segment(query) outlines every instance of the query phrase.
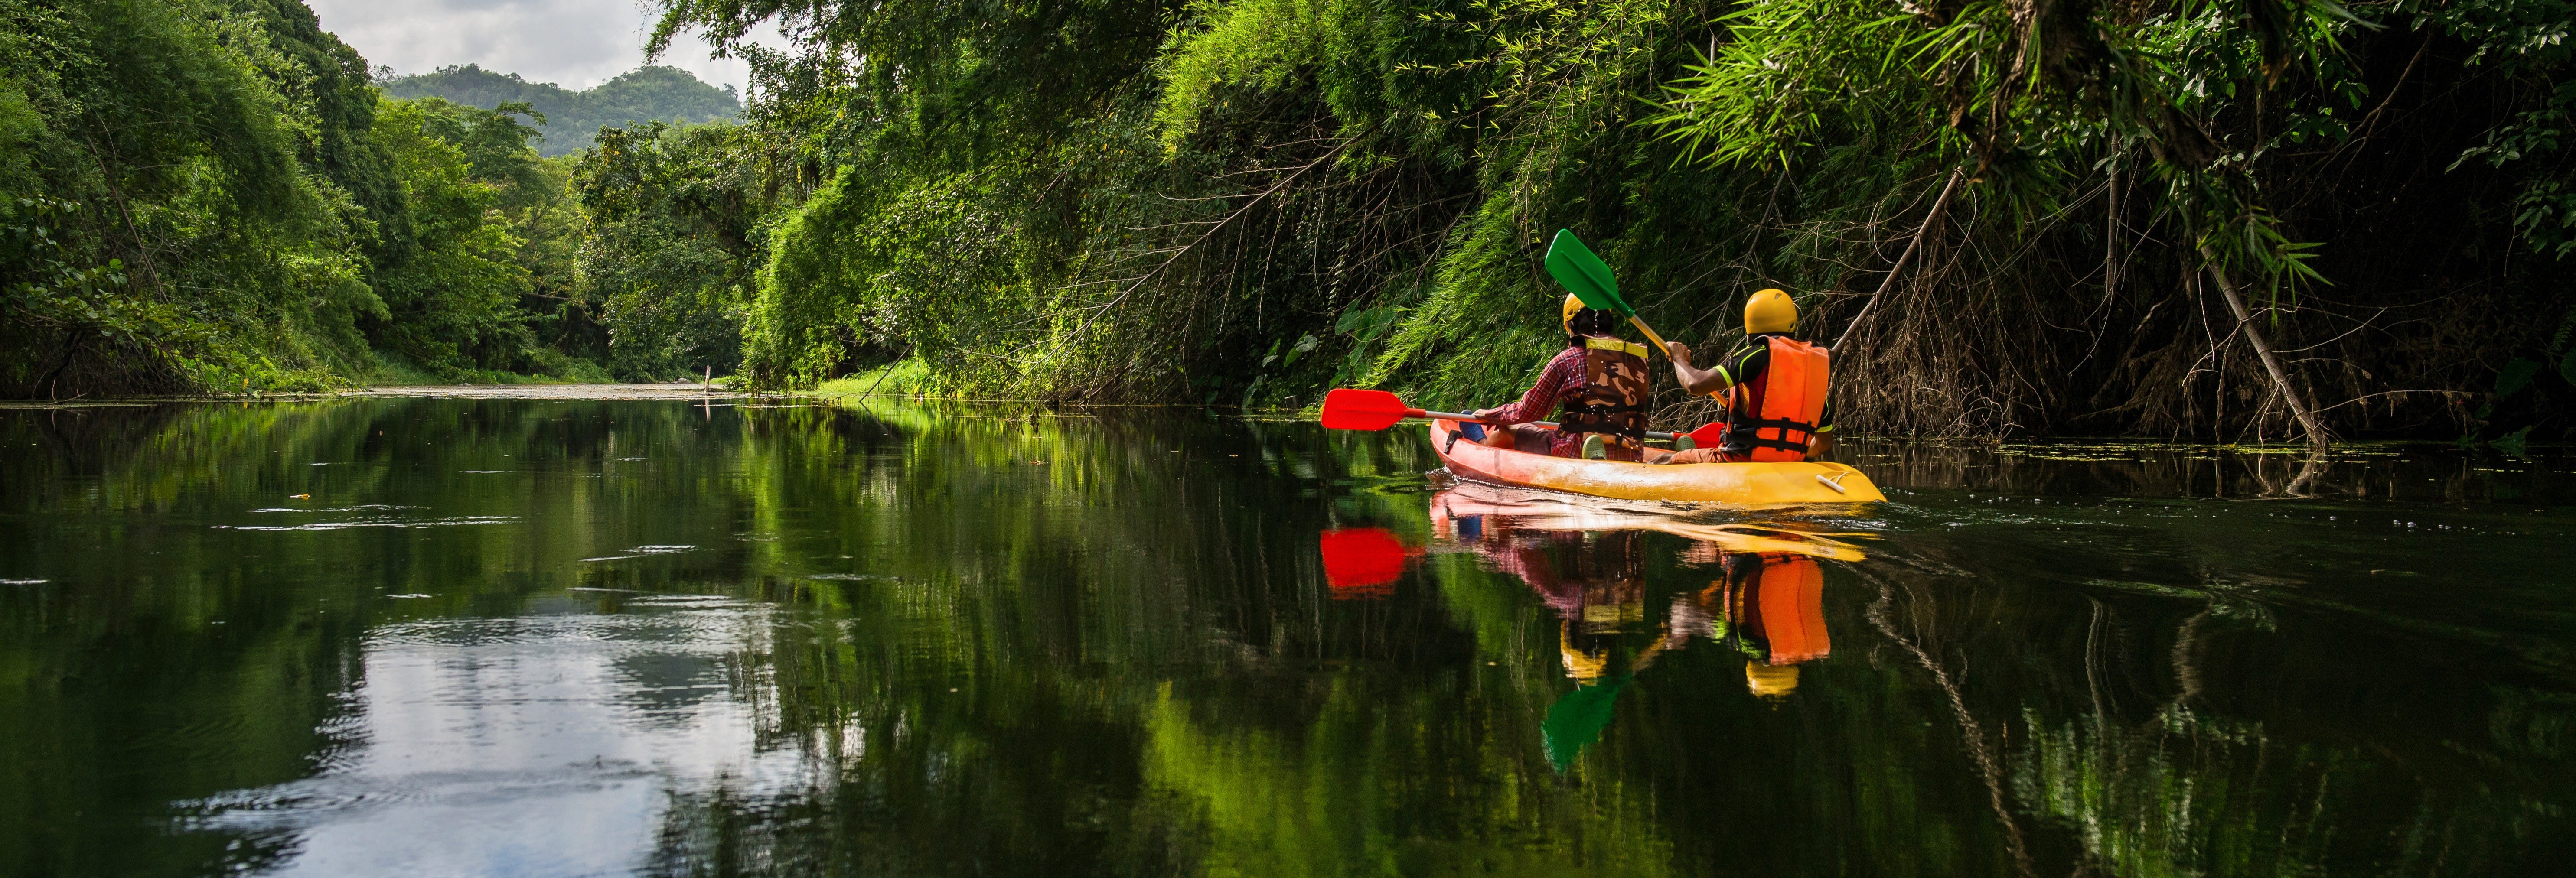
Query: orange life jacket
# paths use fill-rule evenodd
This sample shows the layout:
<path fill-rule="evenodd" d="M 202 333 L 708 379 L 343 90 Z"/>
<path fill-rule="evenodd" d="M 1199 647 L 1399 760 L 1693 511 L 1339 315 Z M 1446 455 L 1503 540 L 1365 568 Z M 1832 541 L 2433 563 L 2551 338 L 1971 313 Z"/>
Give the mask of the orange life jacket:
<path fill-rule="evenodd" d="M 1813 558 L 1782 554 L 1766 554 L 1756 597 L 1761 634 L 1767 647 L 1766 661 L 1775 666 L 1826 658 L 1832 650 L 1821 607 L 1821 568 Z"/>
<path fill-rule="evenodd" d="M 1648 427 L 1647 405 L 1652 394 L 1644 346 L 1612 338 L 1590 337 L 1585 339 L 1586 385 L 1580 393 L 1564 400 L 1558 420 L 1561 431 L 1570 434 L 1601 433 L 1623 447 L 1640 447 Z"/>
<path fill-rule="evenodd" d="M 1826 348 L 1781 336 L 1767 338 L 1768 356 L 1759 394 L 1742 382 L 1729 389 L 1729 418 L 1721 447 L 1755 462 L 1803 462 L 1826 400 L 1828 357 Z"/>

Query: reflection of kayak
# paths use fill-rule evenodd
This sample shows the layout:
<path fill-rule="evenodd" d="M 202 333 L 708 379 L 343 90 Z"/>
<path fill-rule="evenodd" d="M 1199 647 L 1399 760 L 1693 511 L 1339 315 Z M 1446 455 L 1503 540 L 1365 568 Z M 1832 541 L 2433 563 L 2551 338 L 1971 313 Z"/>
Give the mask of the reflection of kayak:
<path fill-rule="evenodd" d="M 1467 483 L 1438 493 L 1431 499 L 1430 517 L 1433 534 L 1437 539 L 1472 543 L 1491 531 L 1606 531 L 1639 530 L 1666 533 L 1712 546 L 1724 553 L 1763 553 L 1800 555 L 1840 561 L 1861 561 L 1867 556 L 1857 547 L 1834 537 L 1848 535 L 1807 532 L 1777 525 L 1699 522 L 1667 513 L 1608 508 L 1585 501 L 1556 500 L 1557 495 Z"/>
<path fill-rule="evenodd" d="M 1457 423 L 1435 419 L 1430 427 L 1434 447 L 1453 474 L 1481 481 L 1622 499 L 1721 503 L 1743 506 L 1766 506 L 1884 501 L 1885 497 L 1865 475 L 1846 465 L 1822 462 L 1653 465 L 1618 461 L 1583 460 L 1492 448 L 1461 439 L 1453 446 L 1448 440 Z"/>

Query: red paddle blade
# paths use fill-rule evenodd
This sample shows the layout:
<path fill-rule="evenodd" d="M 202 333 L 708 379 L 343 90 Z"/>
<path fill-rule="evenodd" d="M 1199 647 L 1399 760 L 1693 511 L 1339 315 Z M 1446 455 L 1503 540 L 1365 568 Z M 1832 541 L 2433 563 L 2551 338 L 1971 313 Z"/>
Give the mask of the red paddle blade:
<path fill-rule="evenodd" d="M 1722 420 L 1706 424 L 1688 433 L 1698 448 L 1712 448 L 1720 445 L 1725 429 L 1725 424 Z"/>
<path fill-rule="evenodd" d="M 1400 541 L 1389 531 L 1377 528 L 1351 528 L 1326 531 L 1319 536 L 1319 545 L 1329 586 L 1335 599 L 1382 597 L 1392 595 L 1392 584 L 1403 572 L 1407 554 Z"/>
<path fill-rule="evenodd" d="M 1318 419 L 1325 428 L 1348 430 L 1382 430 L 1404 420 L 1410 412 L 1398 395 L 1387 391 L 1341 388 L 1328 392 Z"/>

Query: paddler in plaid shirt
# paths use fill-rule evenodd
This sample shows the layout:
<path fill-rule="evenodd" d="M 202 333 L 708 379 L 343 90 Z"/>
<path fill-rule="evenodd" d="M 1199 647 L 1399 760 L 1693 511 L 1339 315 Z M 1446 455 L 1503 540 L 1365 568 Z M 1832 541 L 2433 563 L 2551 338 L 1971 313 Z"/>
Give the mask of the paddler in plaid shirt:
<path fill-rule="evenodd" d="M 1467 429 L 1465 434 L 1488 446 L 1565 457 L 1641 461 L 1651 392 L 1645 346 L 1620 340 L 1611 334 L 1618 318 L 1610 311 L 1585 308 L 1577 297 L 1568 296 L 1563 303 L 1563 320 L 1568 346 L 1548 361 L 1539 378 L 1518 403 L 1474 413 L 1499 429 Z M 1527 426 L 1531 422 L 1546 420 L 1551 412 L 1557 412 L 1558 429 Z"/>

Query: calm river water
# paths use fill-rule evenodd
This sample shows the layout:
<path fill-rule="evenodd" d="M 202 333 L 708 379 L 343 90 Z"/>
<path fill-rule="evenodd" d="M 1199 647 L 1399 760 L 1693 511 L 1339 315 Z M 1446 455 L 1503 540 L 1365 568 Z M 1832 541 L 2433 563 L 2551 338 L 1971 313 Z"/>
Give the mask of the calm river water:
<path fill-rule="evenodd" d="M 1083 412 L 746 402 L 366 399 L 0 410 L 0 874 L 1766 875 L 2564 875 L 2576 847 L 2576 478 L 2563 451 L 2521 460 L 2439 446 L 2355 447 L 2305 467 L 2296 455 L 2106 443 L 1962 448 L 1856 443 L 1843 455 L 1889 490 L 1884 506 L 1752 513 L 1582 502 L 1446 482 L 1419 430 L 1362 435 L 1168 409 Z"/>

